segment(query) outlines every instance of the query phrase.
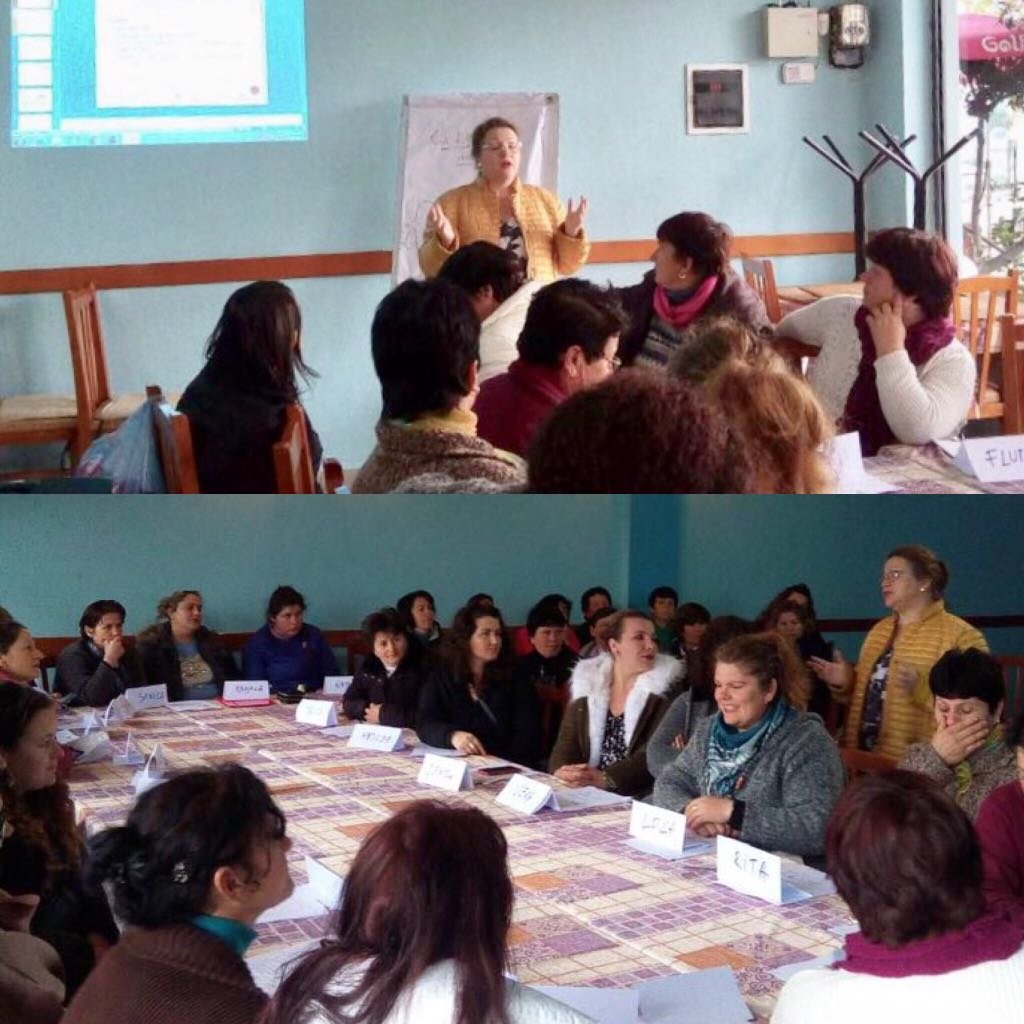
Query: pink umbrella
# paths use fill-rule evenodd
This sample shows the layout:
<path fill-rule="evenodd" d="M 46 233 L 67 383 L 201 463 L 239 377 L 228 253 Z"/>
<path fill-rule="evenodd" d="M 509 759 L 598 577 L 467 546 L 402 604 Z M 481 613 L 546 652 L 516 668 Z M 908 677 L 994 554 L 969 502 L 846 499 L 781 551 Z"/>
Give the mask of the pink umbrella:
<path fill-rule="evenodd" d="M 961 63 L 979 61 L 1019 60 L 1024 59 L 1024 24 L 1010 28 L 994 16 L 979 14 L 961 14 L 958 19 L 958 31 Z"/>

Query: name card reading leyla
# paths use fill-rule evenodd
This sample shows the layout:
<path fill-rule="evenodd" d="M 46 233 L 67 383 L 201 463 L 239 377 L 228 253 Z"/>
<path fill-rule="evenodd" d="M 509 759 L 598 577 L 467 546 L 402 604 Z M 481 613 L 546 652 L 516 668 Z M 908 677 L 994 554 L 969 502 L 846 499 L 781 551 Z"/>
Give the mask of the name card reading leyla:
<path fill-rule="evenodd" d="M 296 708 L 296 723 L 305 724 L 325 728 L 337 725 L 337 712 L 335 704 L 330 701 L 306 698 L 301 700 Z"/>
<path fill-rule="evenodd" d="M 125 691 L 124 695 L 136 712 L 149 708 L 166 706 L 168 700 L 167 687 L 163 684 L 140 687 L 130 688 Z"/>
<path fill-rule="evenodd" d="M 558 810 L 558 803 L 551 786 L 520 774 L 513 777 L 496 797 L 496 801 L 518 812 L 531 815 L 546 807 Z"/>
<path fill-rule="evenodd" d="M 426 753 L 423 759 L 423 763 L 417 778 L 418 784 L 432 786 L 451 792 L 473 789 L 472 773 L 468 764 L 464 761 Z"/>
<path fill-rule="evenodd" d="M 1024 435 L 1008 435 L 988 438 L 977 438 L 964 440 L 955 459 L 956 465 L 965 472 L 976 477 L 980 481 L 986 483 L 1013 482 L 1024 480 Z"/>
<path fill-rule="evenodd" d="M 764 899 L 775 904 L 782 904 L 782 870 L 780 858 L 750 845 L 724 836 L 717 836 L 717 880 L 728 887 L 744 894 Z"/>
<path fill-rule="evenodd" d="M 391 727 L 358 723 L 353 729 L 348 745 L 353 748 L 389 752 L 401 749 L 403 745 L 402 729 L 398 727 Z"/>
<path fill-rule="evenodd" d="M 685 841 L 686 819 L 684 815 L 635 800 L 632 805 L 629 833 L 632 838 L 631 845 L 663 856 L 678 857 L 682 855 Z"/>
<path fill-rule="evenodd" d="M 257 704 L 270 703 L 269 680 L 235 680 L 225 682 L 222 697 L 223 703 L 250 703 Z"/>

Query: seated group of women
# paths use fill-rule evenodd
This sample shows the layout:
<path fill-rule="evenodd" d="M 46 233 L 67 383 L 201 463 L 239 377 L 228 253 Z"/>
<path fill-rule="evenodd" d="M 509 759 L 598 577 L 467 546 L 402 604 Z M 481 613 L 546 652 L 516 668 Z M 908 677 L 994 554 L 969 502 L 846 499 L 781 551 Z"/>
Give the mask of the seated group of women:
<path fill-rule="evenodd" d="M 950 315 L 958 274 L 956 254 L 939 236 L 903 228 L 880 231 L 870 240 L 863 302 L 850 298 L 826 299 L 786 317 L 773 332 L 821 349 L 807 384 L 772 352 L 772 326 L 758 295 L 730 269 L 732 235 L 728 227 L 702 212 L 679 212 L 659 224 L 652 268 L 636 286 L 603 288 L 571 276 L 587 261 L 586 200 L 566 209 L 554 195 L 518 179 L 521 144 L 514 124 L 494 117 L 476 127 L 470 144 L 478 178 L 443 195 L 431 210 L 419 258 L 427 281 L 404 281 L 380 302 L 371 325 L 371 349 L 383 399 L 376 447 L 355 478 L 354 492 L 510 490 L 549 492 L 819 492 L 834 489 L 835 479 L 818 451 L 836 429 L 859 432 L 865 456 L 894 441 L 918 444 L 958 434 L 974 397 L 976 370 L 972 356 L 959 341 Z M 316 376 L 301 354 L 301 315 L 294 294 L 279 281 L 248 284 L 230 297 L 207 345 L 205 367 L 186 389 L 178 408 L 189 415 L 201 490 L 228 492 L 275 490 L 270 448 L 281 432 L 286 407 L 299 401 L 301 384 Z M 306 419 L 315 467 L 320 462 L 321 444 Z"/>

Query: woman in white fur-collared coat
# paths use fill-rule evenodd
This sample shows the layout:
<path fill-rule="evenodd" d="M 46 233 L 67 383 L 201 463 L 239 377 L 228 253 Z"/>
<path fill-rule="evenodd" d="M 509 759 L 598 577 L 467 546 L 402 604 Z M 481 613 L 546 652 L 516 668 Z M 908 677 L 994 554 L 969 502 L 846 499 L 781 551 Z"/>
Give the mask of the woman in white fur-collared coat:
<path fill-rule="evenodd" d="M 668 704 L 665 695 L 673 681 L 682 675 L 683 665 L 674 658 L 657 653 L 654 623 L 645 612 L 626 610 L 613 617 L 608 645 L 610 654 L 578 662 L 571 677 L 571 702 L 565 714 L 549 764 L 554 775 L 571 786 L 593 786 L 639 799 L 650 793 L 653 781 L 646 764 L 646 746 Z"/>

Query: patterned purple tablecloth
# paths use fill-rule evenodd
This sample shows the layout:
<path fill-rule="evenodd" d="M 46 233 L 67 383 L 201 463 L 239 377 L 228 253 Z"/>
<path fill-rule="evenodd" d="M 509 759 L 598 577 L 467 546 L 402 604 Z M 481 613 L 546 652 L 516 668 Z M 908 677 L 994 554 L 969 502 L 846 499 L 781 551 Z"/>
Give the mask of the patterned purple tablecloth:
<path fill-rule="evenodd" d="M 849 922 L 848 911 L 837 897 L 823 897 L 789 907 L 774 907 L 716 885 L 713 856 L 704 855 L 671 862 L 627 847 L 629 806 L 522 816 L 494 802 L 505 780 L 478 778 L 473 790 L 453 795 L 422 787 L 416 780 L 421 763 L 407 751 L 388 754 L 348 749 L 346 741 L 294 723 L 294 709 L 276 705 L 262 708 L 176 712 L 167 708 L 144 712 L 129 723 L 133 736 L 145 754 L 160 742 L 171 770 L 238 760 L 263 777 L 287 816 L 296 881 L 305 880 L 304 857 L 308 854 L 343 875 L 366 833 L 402 804 L 423 797 L 471 803 L 492 815 L 506 831 L 517 903 L 510 943 L 514 972 L 526 983 L 628 987 L 647 979 L 722 965 L 732 966 L 752 1011 L 767 1018 L 782 983 L 771 972 L 778 967 L 828 954 L 841 944 L 834 929 Z M 136 769 L 105 763 L 76 766 L 71 781 L 76 804 L 91 828 L 122 822 L 134 798 L 130 778 Z M 324 934 L 326 917 L 261 925 L 253 954 L 304 944 Z M 128 725 L 111 728 L 111 742 L 123 744 Z"/>
<path fill-rule="evenodd" d="M 934 443 L 922 446 L 894 445 L 883 447 L 877 455 L 863 460 L 865 471 L 895 487 L 895 493 L 912 494 L 1024 494 L 1024 481 L 998 484 L 985 484 L 961 471 L 950 456 Z"/>

